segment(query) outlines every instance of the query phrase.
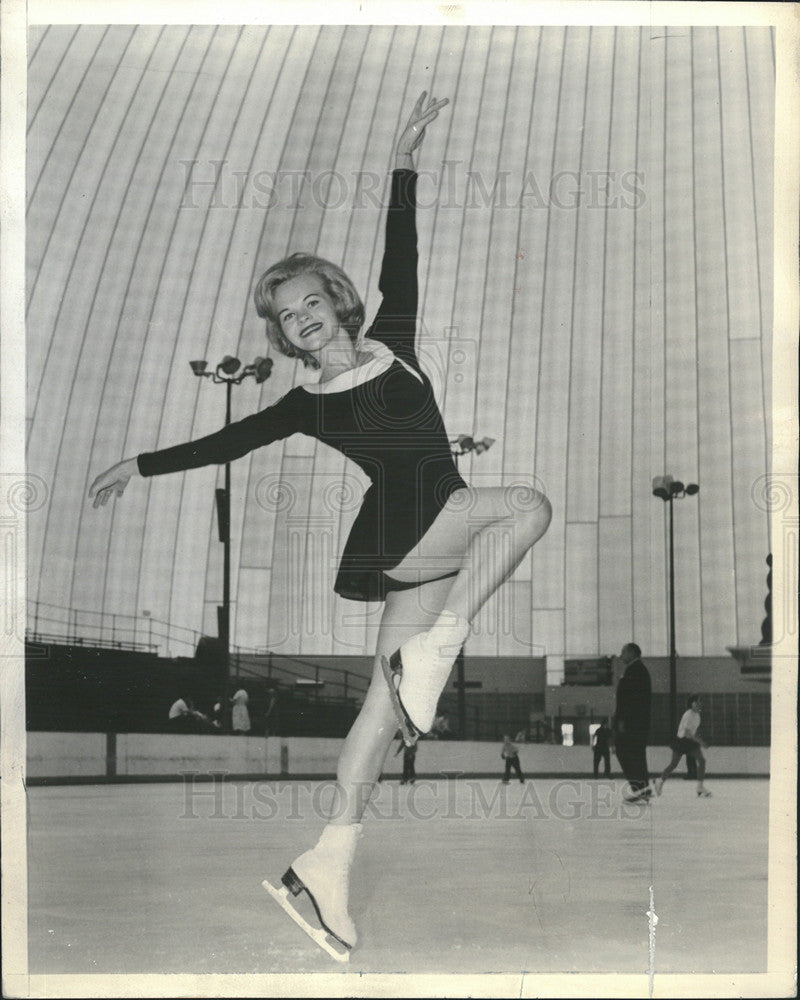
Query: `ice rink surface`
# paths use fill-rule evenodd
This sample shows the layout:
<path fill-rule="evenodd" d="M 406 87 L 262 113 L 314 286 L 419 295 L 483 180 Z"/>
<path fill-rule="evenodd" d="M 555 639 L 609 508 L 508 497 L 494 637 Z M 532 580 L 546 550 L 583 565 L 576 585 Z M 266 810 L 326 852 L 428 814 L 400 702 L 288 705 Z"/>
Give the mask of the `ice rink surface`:
<path fill-rule="evenodd" d="M 767 969 L 768 780 L 709 781 L 713 798 L 697 799 L 694 783 L 675 778 L 651 805 L 624 805 L 621 780 L 535 780 L 504 786 L 494 779 L 420 780 L 411 787 L 384 780 L 368 809 L 351 884 L 351 913 L 362 935 L 348 965 L 338 965 L 318 949 L 271 900 L 260 884 L 265 877 L 276 884 L 293 859 L 317 840 L 332 787 L 329 782 L 200 782 L 42 787 L 29 788 L 29 970 L 31 974 L 234 973 L 516 973 L 521 972 L 668 973 L 760 973 Z M 651 964 L 651 886 L 656 921 Z"/>

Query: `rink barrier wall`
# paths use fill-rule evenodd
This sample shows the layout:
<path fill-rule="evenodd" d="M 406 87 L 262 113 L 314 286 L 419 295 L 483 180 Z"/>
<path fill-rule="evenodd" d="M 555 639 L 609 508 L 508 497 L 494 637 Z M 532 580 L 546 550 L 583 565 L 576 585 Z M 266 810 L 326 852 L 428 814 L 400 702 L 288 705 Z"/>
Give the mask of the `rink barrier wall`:
<path fill-rule="evenodd" d="M 96 781 L 172 781 L 192 774 L 197 780 L 230 777 L 288 779 L 334 777 L 342 739 L 208 735 L 73 733 L 31 732 L 27 734 L 27 758 L 26 779 L 30 784 Z M 504 768 L 498 743 L 422 740 L 417 751 L 416 768 L 419 777 L 499 776 Z M 580 778 L 592 775 L 592 750 L 586 746 L 567 747 L 550 744 L 520 744 L 520 764 L 527 777 Z M 708 775 L 723 777 L 769 777 L 770 747 L 712 747 L 707 751 Z M 670 751 L 666 746 L 652 746 L 647 753 L 651 772 L 656 773 L 669 763 Z M 396 755 L 397 742 L 390 749 L 383 772 L 388 778 L 402 773 L 402 753 Z M 618 763 L 612 755 L 612 775 L 620 775 Z"/>

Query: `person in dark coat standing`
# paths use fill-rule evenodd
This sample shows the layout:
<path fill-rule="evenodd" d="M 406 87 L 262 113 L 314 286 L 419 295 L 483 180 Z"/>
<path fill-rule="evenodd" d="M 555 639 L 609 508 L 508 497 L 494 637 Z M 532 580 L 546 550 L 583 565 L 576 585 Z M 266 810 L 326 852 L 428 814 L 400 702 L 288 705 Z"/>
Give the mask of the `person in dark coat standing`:
<path fill-rule="evenodd" d="M 628 801 L 647 800 L 651 794 L 646 754 L 650 726 L 651 682 L 649 673 L 641 658 L 641 648 L 634 643 L 628 643 L 622 649 L 620 657 L 625 667 L 624 672 L 617 685 L 614 727 L 616 754 L 624 775 L 630 786 L 630 791 L 624 796 Z"/>

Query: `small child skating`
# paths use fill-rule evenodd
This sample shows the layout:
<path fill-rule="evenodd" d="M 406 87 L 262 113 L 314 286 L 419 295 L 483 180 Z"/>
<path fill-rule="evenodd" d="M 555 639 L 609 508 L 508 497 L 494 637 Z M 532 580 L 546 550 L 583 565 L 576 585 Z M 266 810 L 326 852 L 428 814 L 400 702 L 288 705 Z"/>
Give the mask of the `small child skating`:
<path fill-rule="evenodd" d="M 395 756 L 399 755 L 402 750 L 403 754 L 403 772 L 400 784 L 414 784 L 416 779 L 415 764 L 417 749 L 417 744 L 416 740 L 412 745 L 406 745 L 401 736 Z"/>
<path fill-rule="evenodd" d="M 510 741 L 510 736 L 503 734 L 503 746 L 501 752 L 501 756 L 505 762 L 505 772 L 503 780 L 503 784 L 508 784 L 510 779 L 511 770 L 513 769 L 520 783 L 524 783 L 524 778 L 521 770 L 518 747 Z"/>
<path fill-rule="evenodd" d="M 657 795 L 661 795 L 664 783 L 668 777 L 675 769 L 684 755 L 695 760 L 697 767 L 697 796 L 704 798 L 710 797 L 712 793 L 704 787 L 705 767 L 705 758 L 702 751 L 707 746 L 697 734 L 701 721 L 701 703 L 698 695 L 691 695 L 688 700 L 688 706 L 680 721 L 676 737 L 670 744 L 672 751 L 672 759 L 662 773 L 655 781 L 655 790 Z"/>

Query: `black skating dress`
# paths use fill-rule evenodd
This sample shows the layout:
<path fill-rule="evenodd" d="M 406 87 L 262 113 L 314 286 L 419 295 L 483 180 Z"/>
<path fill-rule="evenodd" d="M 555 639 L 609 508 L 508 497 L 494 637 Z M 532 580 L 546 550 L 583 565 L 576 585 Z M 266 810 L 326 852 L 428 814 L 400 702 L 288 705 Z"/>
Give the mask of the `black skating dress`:
<path fill-rule="evenodd" d="M 466 485 L 456 470 L 445 428 L 429 379 L 420 366 L 415 349 L 417 296 L 416 172 L 396 169 L 392 174 L 391 199 L 387 214 L 385 250 L 379 284 L 383 300 L 363 345 L 373 353 L 374 361 L 320 386 L 296 387 L 273 405 L 202 439 L 138 456 L 139 471 L 144 477 L 216 464 L 222 464 L 297 432 L 311 436 L 339 450 L 362 469 L 370 481 L 343 551 L 334 588 L 342 597 L 364 601 L 383 600 L 389 590 L 405 587 L 384 575 L 405 557 L 431 525 L 451 494 Z"/>

